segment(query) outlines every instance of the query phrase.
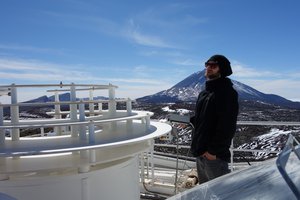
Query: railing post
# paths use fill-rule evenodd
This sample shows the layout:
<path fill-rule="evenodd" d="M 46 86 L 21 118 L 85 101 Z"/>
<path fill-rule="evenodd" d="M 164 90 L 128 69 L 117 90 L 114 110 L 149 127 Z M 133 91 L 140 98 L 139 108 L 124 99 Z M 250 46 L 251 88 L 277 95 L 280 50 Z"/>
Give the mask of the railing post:
<path fill-rule="evenodd" d="M 98 113 L 100 113 L 101 115 L 102 111 L 102 103 L 98 103 Z"/>
<path fill-rule="evenodd" d="M 89 112 L 90 112 L 89 116 L 94 116 L 94 103 L 89 103 Z M 93 89 L 90 89 L 89 92 L 89 100 L 93 101 L 94 97 L 93 96 Z"/>
<path fill-rule="evenodd" d="M 83 102 L 82 101 L 81 99 L 79 106 L 79 120 L 80 122 L 84 122 L 85 120 L 85 106 Z M 84 125 L 80 125 L 79 129 L 80 131 L 79 130 L 80 140 L 82 141 L 86 141 L 87 138 L 86 133 L 86 126 Z"/>
<path fill-rule="evenodd" d="M 60 111 L 60 106 L 59 104 L 55 104 L 55 119 L 61 119 L 61 113 L 60 115 L 61 109 Z M 54 131 L 56 134 L 57 135 L 62 135 L 62 130 L 61 126 L 57 126 L 59 127 L 54 127 Z M 55 102 L 58 103 L 59 103 L 60 99 L 59 101 L 59 96 L 58 91 L 55 91 Z"/>
<path fill-rule="evenodd" d="M 89 144 L 95 144 L 95 129 L 94 122 L 91 120 L 89 124 Z"/>
<path fill-rule="evenodd" d="M 95 142 L 95 126 L 93 121 L 91 119 L 90 122 L 88 126 L 89 132 L 89 143 L 90 145 L 95 144 L 96 140 Z M 92 150 L 89 150 L 89 155 L 90 157 L 89 162 L 92 164 L 96 162 L 96 151 L 94 149 L 90 149 Z"/>
<path fill-rule="evenodd" d="M 5 142 L 5 131 L 4 129 L 0 129 L 0 147 L 4 146 Z M 0 126 L 3 126 L 4 124 L 3 108 L 3 107 L 0 102 Z"/>
<path fill-rule="evenodd" d="M 19 121 L 19 106 L 17 105 L 13 105 L 10 107 L 11 117 L 11 124 L 14 125 L 18 125 Z M 17 89 L 15 85 L 16 84 L 12 84 L 11 91 L 11 104 L 16 104 L 18 103 L 17 98 Z M 18 141 L 20 138 L 20 130 L 17 128 L 15 128 L 11 130 L 11 133 L 12 141 Z"/>
<path fill-rule="evenodd" d="M 132 119 L 128 119 L 127 121 L 126 119 L 126 124 L 127 132 L 130 136 L 131 135 L 133 130 L 133 121 Z M 128 98 L 126 102 L 127 114 L 127 115 L 131 115 L 132 113 L 132 102 L 130 98 Z"/>
<path fill-rule="evenodd" d="M 150 127 L 150 116 L 148 112 L 145 119 L 146 119 L 146 129 L 147 131 Z"/>
<path fill-rule="evenodd" d="M 151 183 L 154 184 L 154 152 L 153 154 L 154 150 L 154 140 L 152 140 L 151 143 L 151 150 L 150 148 L 151 156 L 151 162 L 150 160 L 151 166 Z"/>
<path fill-rule="evenodd" d="M 78 169 L 79 174 L 80 173 L 84 173 L 89 172 L 90 168 L 89 159 L 89 151 L 87 150 L 81 150 L 80 153 L 80 165 Z"/>
<path fill-rule="evenodd" d="M 141 171 L 140 176 L 141 174 L 141 179 L 142 185 L 145 181 L 145 170 L 144 172 L 145 168 L 144 170 L 145 165 L 145 161 L 144 156 L 145 152 L 144 152 L 140 154 L 140 159 L 141 167 Z"/>
<path fill-rule="evenodd" d="M 234 171 L 233 162 L 234 151 L 233 150 L 233 138 L 231 141 L 231 145 L 229 151 L 230 149 L 231 157 L 231 165 L 230 163 L 231 167 L 230 165 L 231 171 L 232 173 Z"/>
<path fill-rule="evenodd" d="M 126 102 L 127 114 L 130 115 L 132 114 L 132 102 L 130 98 L 128 98 Z"/>
<path fill-rule="evenodd" d="M 42 127 L 40 128 L 41 136 L 42 137 L 46 136 L 45 135 L 44 127 Z"/>
<path fill-rule="evenodd" d="M 108 108 L 109 116 L 113 117 L 114 115 L 115 117 L 116 112 L 116 108 L 115 93 L 115 89 L 112 84 L 109 84 L 109 99 Z"/>
<path fill-rule="evenodd" d="M 70 100 L 72 103 L 70 105 L 70 118 L 72 122 L 78 121 L 77 120 L 77 104 L 75 104 L 76 100 L 76 89 L 74 83 L 72 83 L 70 89 Z M 74 137 L 78 137 L 77 128 L 77 126 L 76 125 L 72 125 L 71 128 L 71 136 Z"/>

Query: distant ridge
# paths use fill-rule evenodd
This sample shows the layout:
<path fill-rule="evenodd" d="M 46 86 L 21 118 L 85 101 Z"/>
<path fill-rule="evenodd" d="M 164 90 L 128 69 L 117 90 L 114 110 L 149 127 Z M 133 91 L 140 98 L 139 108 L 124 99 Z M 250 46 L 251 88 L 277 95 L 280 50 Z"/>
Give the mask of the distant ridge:
<path fill-rule="evenodd" d="M 179 82 L 169 89 L 159 92 L 155 94 L 146 96 L 137 99 L 136 98 L 137 102 L 153 103 L 164 103 L 187 102 L 195 102 L 200 91 L 202 91 L 205 86 L 205 80 L 206 82 L 205 74 L 205 70 L 196 72 Z M 239 100 L 254 101 L 259 102 L 267 104 L 271 104 L 280 106 L 284 107 L 300 109 L 300 102 L 294 102 L 277 95 L 271 94 L 266 94 L 259 91 L 238 81 L 232 80 L 234 87 L 237 91 L 239 95 Z"/>
<path fill-rule="evenodd" d="M 55 96 L 53 95 L 48 97 L 46 95 L 39 97 L 35 99 L 30 100 L 23 103 L 30 103 L 41 102 L 39 103 L 48 102 L 54 102 L 55 98 Z M 62 101 L 70 101 L 70 93 L 62 93 L 64 94 L 59 94 L 59 100 Z M 95 99 L 93 100 L 108 100 L 108 97 L 98 96 L 93 98 Z M 77 98 L 77 100 L 81 100 L 79 99 L 85 100 L 89 100 L 89 98 Z"/>

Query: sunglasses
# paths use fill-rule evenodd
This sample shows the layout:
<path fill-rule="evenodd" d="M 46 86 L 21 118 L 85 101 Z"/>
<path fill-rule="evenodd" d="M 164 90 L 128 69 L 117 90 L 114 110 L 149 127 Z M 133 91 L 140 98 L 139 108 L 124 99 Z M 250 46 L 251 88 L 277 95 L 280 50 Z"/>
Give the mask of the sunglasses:
<path fill-rule="evenodd" d="M 215 69 L 219 66 L 218 63 L 219 62 L 206 62 L 205 64 L 205 68 L 206 68 L 210 67 L 211 69 Z"/>

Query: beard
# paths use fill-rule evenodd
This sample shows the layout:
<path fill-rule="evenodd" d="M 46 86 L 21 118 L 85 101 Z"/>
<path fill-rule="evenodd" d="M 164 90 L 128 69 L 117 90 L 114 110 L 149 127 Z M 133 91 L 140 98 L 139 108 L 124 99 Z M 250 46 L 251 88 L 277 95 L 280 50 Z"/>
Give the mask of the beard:
<path fill-rule="evenodd" d="M 205 75 L 207 79 L 211 80 L 216 79 L 221 77 L 221 74 L 219 72 L 215 73 L 209 73 L 206 71 Z"/>

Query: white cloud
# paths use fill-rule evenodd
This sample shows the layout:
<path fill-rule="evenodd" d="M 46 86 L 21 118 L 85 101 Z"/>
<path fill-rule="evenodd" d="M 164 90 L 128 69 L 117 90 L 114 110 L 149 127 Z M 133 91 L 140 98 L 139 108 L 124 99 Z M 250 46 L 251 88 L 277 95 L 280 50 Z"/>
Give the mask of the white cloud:
<path fill-rule="evenodd" d="M 259 70 L 249 67 L 248 67 L 236 62 L 235 61 L 232 65 L 232 68 L 234 77 L 243 78 L 248 78 L 255 77 L 253 78 L 262 77 L 277 77 L 281 74 L 273 72 L 265 70 L 266 71 Z"/>
<path fill-rule="evenodd" d="M 30 70 L 47 71 L 58 71 L 54 69 L 58 66 L 56 66 L 52 64 L 47 63 L 43 63 L 35 60 L 31 60 L 13 59 L 4 59 L 0 58 L 0 69 L 3 70 L 18 70 L 22 71 L 26 70 L 26 71 Z"/>
<path fill-rule="evenodd" d="M 282 79 L 267 80 L 261 79 L 245 79 L 241 80 L 238 80 L 264 93 L 271 94 L 275 94 L 291 100 L 298 101 L 300 102 L 300 80 Z"/>
<path fill-rule="evenodd" d="M 287 73 L 289 72 L 282 73 L 265 70 L 256 69 L 249 67 L 237 62 L 233 62 L 232 66 L 233 72 L 232 78 L 238 81 L 248 85 L 264 93 L 271 94 L 275 94 L 294 101 L 300 101 L 300 73 Z"/>
<path fill-rule="evenodd" d="M 100 16 L 84 15 L 73 14 L 54 12 L 46 11 L 42 13 L 59 20 L 54 21 L 56 22 L 54 23 L 59 23 L 63 25 L 65 27 L 70 27 L 75 28 L 81 30 L 86 30 L 90 31 L 103 33 L 109 35 L 120 35 L 120 25 L 112 20 L 106 18 L 98 17 Z"/>
<path fill-rule="evenodd" d="M 191 59 L 180 59 L 182 60 L 176 59 L 178 60 L 174 60 L 170 62 L 177 65 L 186 66 L 200 66 L 200 62 L 195 61 Z"/>
<path fill-rule="evenodd" d="M 124 32 L 124 36 L 130 39 L 136 43 L 140 45 L 153 47 L 166 48 L 174 48 L 173 45 L 171 45 L 164 41 L 161 37 L 148 34 L 141 33 L 141 32 L 138 27 L 135 23 L 133 19 L 130 19 L 127 27 L 125 31 Z"/>
<path fill-rule="evenodd" d="M 49 63 L 31 60 L 13 60 L 0 58 L 0 79 L 2 85 L 9 85 L 13 83 L 20 84 L 25 84 L 29 82 L 29 84 L 37 84 L 44 83 L 42 84 L 59 83 L 61 80 L 64 83 L 88 83 L 107 84 L 111 83 L 118 86 L 117 97 L 130 97 L 132 99 L 155 93 L 164 89 L 169 86 L 168 81 L 151 78 L 134 78 L 139 75 L 144 71 L 152 71 L 148 67 L 143 65 L 135 67 L 132 73 L 132 77 L 125 78 L 105 77 L 100 77 L 95 74 L 78 69 L 79 70 L 70 70 L 70 66 Z M 32 99 L 43 95 L 47 95 L 44 90 L 36 91 L 30 91 L 20 91 L 19 97 L 19 101 L 23 101 Z M 10 102 L 9 97 L 6 98 L 2 96 L 0 102 Z M 145 76 L 151 77 L 145 72 Z"/>
<path fill-rule="evenodd" d="M 169 89 L 169 88 L 173 86 L 169 84 L 162 84 L 164 85 L 151 86 L 147 86 L 137 85 L 133 86 L 129 85 L 122 85 L 122 87 L 118 88 L 118 90 L 116 92 L 116 96 L 119 97 L 127 98 L 128 97 L 132 99 L 134 99 L 145 96 L 154 94 L 163 90 Z"/>
<path fill-rule="evenodd" d="M 157 36 L 153 36 L 142 34 L 139 32 L 135 30 L 131 30 L 128 34 L 127 36 L 132 39 L 132 40 L 138 44 L 145 46 L 159 47 L 164 48 L 173 48 L 172 45 L 167 44 L 164 40 Z"/>
<path fill-rule="evenodd" d="M 2 84 L 6 79 L 6 82 L 10 80 L 9 85 L 12 81 L 21 82 L 25 81 L 38 82 L 56 82 L 63 81 L 78 82 L 95 81 L 113 83 L 113 82 L 120 83 L 148 84 L 151 85 L 160 85 L 165 83 L 162 81 L 149 78 L 148 79 L 140 78 L 134 78 L 130 77 L 126 78 L 119 78 L 101 77 L 96 75 L 89 72 L 84 72 L 84 66 L 76 70 L 69 70 L 72 68 L 70 66 L 54 64 L 31 60 L 16 60 L 2 59 L 0 58 L 0 77 Z M 133 75 L 138 75 L 145 71 L 146 67 L 144 66 L 139 66 L 134 69 Z"/>
<path fill-rule="evenodd" d="M 48 53 L 61 55 L 65 54 L 65 50 L 62 49 L 62 50 L 46 48 L 43 48 L 31 46 L 22 45 L 14 44 L 0 44 L 0 49 L 9 50 L 26 51 L 37 53 Z"/>

